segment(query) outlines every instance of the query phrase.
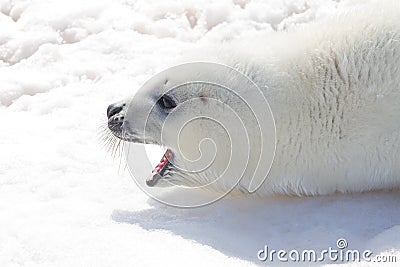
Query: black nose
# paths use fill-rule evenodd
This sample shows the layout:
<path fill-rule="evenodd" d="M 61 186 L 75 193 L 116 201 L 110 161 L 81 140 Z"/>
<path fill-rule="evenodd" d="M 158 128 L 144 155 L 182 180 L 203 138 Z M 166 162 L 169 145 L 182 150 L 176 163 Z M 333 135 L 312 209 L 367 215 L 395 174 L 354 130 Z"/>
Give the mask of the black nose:
<path fill-rule="evenodd" d="M 107 117 L 110 118 L 115 115 L 122 111 L 124 105 L 118 105 L 112 104 L 108 106 L 107 111 Z"/>

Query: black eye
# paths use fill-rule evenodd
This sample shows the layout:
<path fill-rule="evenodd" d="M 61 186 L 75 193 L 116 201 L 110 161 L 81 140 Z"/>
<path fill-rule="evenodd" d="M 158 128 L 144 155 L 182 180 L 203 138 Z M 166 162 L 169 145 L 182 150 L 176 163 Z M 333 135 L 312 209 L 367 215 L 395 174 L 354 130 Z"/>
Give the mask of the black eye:
<path fill-rule="evenodd" d="M 166 95 L 163 95 L 159 100 L 159 102 L 160 106 L 164 109 L 172 109 L 176 107 L 177 105 L 174 100 L 170 97 Z"/>

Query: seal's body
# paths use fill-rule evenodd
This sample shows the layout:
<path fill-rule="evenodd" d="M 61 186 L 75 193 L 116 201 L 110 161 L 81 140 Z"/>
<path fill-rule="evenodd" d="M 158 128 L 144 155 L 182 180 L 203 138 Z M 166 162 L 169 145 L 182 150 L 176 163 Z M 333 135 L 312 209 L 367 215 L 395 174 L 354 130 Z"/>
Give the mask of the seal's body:
<path fill-rule="evenodd" d="M 357 10 L 325 22 L 308 26 L 293 32 L 281 33 L 263 38 L 257 38 L 223 45 L 216 53 L 210 53 L 200 60 L 208 60 L 229 65 L 251 78 L 262 91 L 268 101 L 275 120 L 276 130 L 276 146 L 275 157 L 268 177 L 258 190 L 258 194 L 318 195 L 339 192 L 359 192 L 373 190 L 399 188 L 400 181 L 400 2 L 387 0 L 361 10 Z M 147 84 L 131 102 L 124 102 L 111 107 L 120 107 L 119 112 L 109 113 L 110 128 L 118 137 L 128 141 L 156 143 L 167 146 L 178 163 L 179 159 L 178 149 L 167 143 L 168 139 L 157 138 L 166 119 L 161 111 L 172 110 L 179 105 L 181 96 L 168 96 L 169 89 L 182 79 L 175 73 L 167 73 L 168 83 L 163 79 Z M 198 175 L 189 173 L 183 174 L 167 164 L 162 166 L 167 176 L 170 167 L 169 175 L 182 184 L 207 181 L 207 174 Z M 205 87 L 192 87 L 186 97 L 215 98 L 215 93 Z M 192 132 L 184 142 L 184 146 L 197 148 L 198 140 Z M 147 119 L 152 126 L 148 127 L 147 134 L 153 138 L 144 137 L 144 131 L 138 130 Z M 199 132 L 208 133 L 213 131 L 207 123 L 197 125 Z M 248 182 L 246 176 L 236 187 L 243 192 Z M 160 112 L 143 112 L 161 104 Z M 150 180 L 149 185 L 155 186 L 160 178 Z M 219 96 L 224 102 L 229 103 L 229 96 Z M 124 119 L 126 123 L 116 123 L 117 118 Z M 142 118 L 140 113 L 153 115 Z M 217 182 L 215 188 L 225 187 Z M 260 144 L 249 144 L 254 147 Z M 219 112 L 217 116 L 225 116 Z M 234 100 L 230 105 L 236 105 Z"/>

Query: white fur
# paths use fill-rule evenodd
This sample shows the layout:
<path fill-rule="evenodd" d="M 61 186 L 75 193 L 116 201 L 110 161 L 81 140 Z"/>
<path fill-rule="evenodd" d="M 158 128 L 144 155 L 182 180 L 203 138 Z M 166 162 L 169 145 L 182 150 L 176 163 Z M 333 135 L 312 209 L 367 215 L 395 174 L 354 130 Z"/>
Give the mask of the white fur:
<path fill-rule="evenodd" d="M 275 159 L 268 177 L 257 194 L 277 194 L 312 195 L 329 194 L 337 192 L 358 192 L 373 190 L 398 188 L 400 183 L 400 2 L 388 0 L 369 5 L 363 9 L 357 9 L 324 22 L 308 26 L 293 32 L 282 33 L 223 45 L 217 53 L 211 52 L 205 57 L 198 59 L 214 61 L 232 66 L 249 76 L 262 89 L 270 104 L 275 119 L 277 139 Z M 141 100 L 157 86 L 153 84 L 138 94 Z M 237 188 L 241 191 L 246 187 L 246 177 Z M 139 113 L 136 101 L 135 115 Z M 141 108 L 146 110 L 146 106 L 142 101 Z M 207 180 L 207 175 L 203 175 L 201 179 Z M 188 146 L 193 145 L 187 139 Z M 215 185 L 223 188 L 227 185 Z"/>

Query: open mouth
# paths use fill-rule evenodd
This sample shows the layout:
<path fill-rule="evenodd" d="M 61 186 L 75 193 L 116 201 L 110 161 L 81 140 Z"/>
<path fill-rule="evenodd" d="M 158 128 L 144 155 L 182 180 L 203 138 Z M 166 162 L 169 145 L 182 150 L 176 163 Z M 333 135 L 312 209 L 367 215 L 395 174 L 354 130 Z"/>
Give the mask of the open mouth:
<path fill-rule="evenodd" d="M 168 167 L 172 164 L 171 162 L 173 155 L 172 151 L 168 148 L 167 150 L 160 161 L 157 165 L 153 170 L 151 174 L 146 180 L 146 184 L 151 187 L 155 186 L 163 177 L 164 174 Z"/>

